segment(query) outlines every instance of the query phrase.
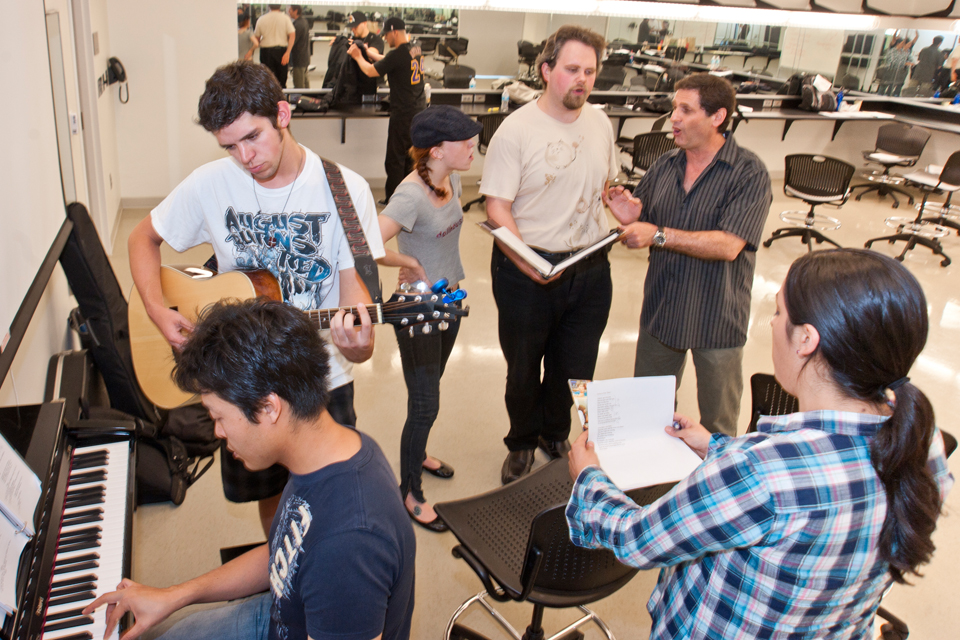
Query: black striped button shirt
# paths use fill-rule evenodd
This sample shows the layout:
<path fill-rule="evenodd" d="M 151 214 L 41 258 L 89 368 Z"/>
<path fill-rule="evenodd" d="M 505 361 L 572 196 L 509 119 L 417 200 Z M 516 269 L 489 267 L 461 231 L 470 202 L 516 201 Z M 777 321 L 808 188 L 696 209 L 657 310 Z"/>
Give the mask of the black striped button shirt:
<path fill-rule="evenodd" d="M 770 178 L 766 167 L 753 152 L 740 148 L 730 136 L 687 194 L 682 188 L 687 159 L 683 150 L 672 151 L 658 159 L 643 178 L 634 193 L 642 202 L 641 221 L 673 229 L 692 231 L 723 230 L 744 239 L 747 245 L 733 262 L 704 260 L 651 246 L 640 323 L 641 327 L 669 347 L 680 349 L 701 348 L 712 349 L 742 347 L 746 340 L 756 253 L 772 199 Z"/>

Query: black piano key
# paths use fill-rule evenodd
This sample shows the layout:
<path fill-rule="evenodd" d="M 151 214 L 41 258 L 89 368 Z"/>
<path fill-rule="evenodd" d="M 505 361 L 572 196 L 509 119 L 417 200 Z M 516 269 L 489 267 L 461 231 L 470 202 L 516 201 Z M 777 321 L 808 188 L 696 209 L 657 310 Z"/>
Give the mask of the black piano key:
<path fill-rule="evenodd" d="M 83 562 L 99 560 L 100 557 L 98 553 L 89 553 L 67 558 L 61 558 L 56 561 L 54 567 L 56 569 L 70 565 L 78 564 Z"/>
<path fill-rule="evenodd" d="M 102 521 L 103 519 L 103 509 L 96 509 L 94 510 L 89 510 L 65 516 L 61 523 L 63 527 Z"/>
<path fill-rule="evenodd" d="M 82 617 L 73 618 L 59 622 L 45 625 L 43 629 L 44 634 L 65 629 L 91 624 L 93 623 L 93 616 L 80 616 Z"/>
<path fill-rule="evenodd" d="M 106 478 L 106 473 L 102 470 L 97 471 L 90 471 L 77 474 L 71 474 L 67 485 L 72 487 L 83 484 L 87 484 L 95 482 L 103 482 Z"/>
<path fill-rule="evenodd" d="M 55 589 L 64 587 L 70 585 L 79 584 L 90 581 L 95 581 L 98 577 L 94 574 L 87 574 L 79 576 L 73 578 L 56 580 L 52 583 L 51 588 Z"/>
<path fill-rule="evenodd" d="M 51 598 L 61 597 L 67 595 L 84 591 L 95 590 L 97 586 L 96 582 L 87 582 L 63 587 L 56 589 L 51 589 L 49 596 Z"/>
<path fill-rule="evenodd" d="M 48 613 L 45 617 L 45 621 L 53 621 L 82 616 L 83 607 L 78 607 L 76 608 L 62 611 L 55 613 Z"/>
<path fill-rule="evenodd" d="M 108 461 L 108 456 L 106 452 L 99 452 L 101 453 L 82 454 L 73 458 L 71 465 L 73 470 L 95 467 L 101 467 L 106 465 Z"/>
<path fill-rule="evenodd" d="M 92 561 L 71 565 L 65 565 L 59 568 L 55 568 L 54 576 L 67 573 L 72 573 L 77 571 L 90 570 L 95 569 L 99 567 L 99 561 Z"/>
<path fill-rule="evenodd" d="M 102 528 L 98 525 L 94 525 L 92 526 L 67 532 L 62 532 L 59 539 L 60 543 L 66 543 L 75 538 L 84 537 L 88 535 L 97 535 L 102 532 Z"/>
<path fill-rule="evenodd" d="M 94 505 L 105 503 L 105 497 L 103 493 L 91 494 L 84 496 L 79 496 L 75 498 L 66 500 L 64 505 L 66 509 L 69 509 Z"/>
<path fill-rule="evenodd" d="M 51 598 L 48 602 L 48 607 L 53 607 L 65 604 L 76 602 L 91 601 L 95 599 L 96 595 L 95 591 L 87 591 L 68 595 L 58 598 Z"/>
<path fill-rule="evenodd" d="M 100 536 L 92 536 L 91 538 L 65 545 L 59 546 L 58 545 L 57 552 L 63 554 L 99 548 L 100 546 Z"/>

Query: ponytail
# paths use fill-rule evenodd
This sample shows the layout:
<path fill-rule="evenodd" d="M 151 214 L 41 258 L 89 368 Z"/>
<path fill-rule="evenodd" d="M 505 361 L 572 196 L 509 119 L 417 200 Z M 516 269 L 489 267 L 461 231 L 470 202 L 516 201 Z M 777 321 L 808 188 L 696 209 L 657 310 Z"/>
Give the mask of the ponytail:
<path fill-rule="evenodd" d="M 935 432 L 933 409 L 925 394 L 907 381 L 894 391 L 895 395 L 893 414 L 879 429 L 871 445 L 871 460 L 884 487 L 887 500 L 887 515 L 882 526 L 879 543 L 879 556 L 889 563 L 890 574 L 897 583 L 906 583 L 906 573 L 919 575 L 918 566 L 928 562 L 935 548 L 931 538 L 942 505 L 939 489 L 926 462 Z"/>
<path fill-rule="evenodd" d="M 430 148 L 410 147 L 409 154 L 414 163 L 415 170 L 426 185 L 441 200 L 445 198 L 447 194 L 446 190 L 432 184 L 427 163 L 430 157 Z"/>

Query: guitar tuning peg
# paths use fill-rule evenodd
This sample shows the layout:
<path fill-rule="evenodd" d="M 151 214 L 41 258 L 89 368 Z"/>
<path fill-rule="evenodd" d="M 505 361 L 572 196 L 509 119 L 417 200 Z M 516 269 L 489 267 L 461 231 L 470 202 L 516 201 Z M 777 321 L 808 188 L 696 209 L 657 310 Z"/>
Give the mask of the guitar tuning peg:
<path fill-rule="evenodd" d="M 420 313 L 418 314 L 417 315 L 417 320 L 418 322 L 422 322 L 425 319 L 424 314 Z"/>
<path fill-rule="evenodd" d="M 418 303 L 421 302 L 422 302 L 422 296 L 418 295 L 419 296 L 415 296 L 414 301 Z"/>
<path fill-rule="evenodd" d="M 414 327 L 412 326 L 410 326 L 408 330 L 408 334 L 410 338 L 413 338 L 415 334 L 414 331 Z"/>
<path fill-rule="evenodd" d="M 441 314 L 439 310 L 435 310 L 434 312 L 433 310 L 432 317 L 435 319 L 439 318 Z"/>
<path fill-rule="evenodd" d="M 448 329 L 449 325 L 446 321 L 441 321 L 438 325 L 438 329 L 441 331 L 445 331 Z"/>
<path fill-rule="evenodd" d="M 439 300 L 439 296 L 435 295 L 432 295 L 430 299 L 432 302 L 436 302 Z"/>
<path fill-rule="evenodd" d="M 405 302 L 406 299 L 405 296 L 399 296 L 398 298 L 398 302 Z"/>
<path fill-rule="evenodd" d="M 425 324 L 422 329 L 422 333 L 425 335 L 430 334 L 432 331 L 432 326 L 429 324 Z"/>
<path fill-rule="evenodd" d="M 403 326 L 405 326 L 409 324 L 409 319 L 407 318 L 402 318 L 400 321 L 400 325 Z"/>
<path fill-rule="evenodd" d="M 405 283 L 401 283 L 399 288 L 401 292 L 406 292 L 410 291 L 411 287 L 409 283 L 403 282 Z"/>

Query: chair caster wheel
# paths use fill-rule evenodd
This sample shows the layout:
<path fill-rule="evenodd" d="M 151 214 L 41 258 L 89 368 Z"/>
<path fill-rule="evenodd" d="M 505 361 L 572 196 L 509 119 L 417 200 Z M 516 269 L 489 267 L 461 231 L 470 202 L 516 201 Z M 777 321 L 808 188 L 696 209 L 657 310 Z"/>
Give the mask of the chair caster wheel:
<path fill-rule="evenodd" d="M 895 259 L 900 262 L 903 262 L 904 260 L 904 256 L 900 255 L 902 256 L 897 256 Z"/>
<path fill-rule="evenodd" d="M 772 246 L 772 240 L 767 240 L 762 243 L 764 247 L 768 248 Z"/>
<path fill-rule="evenodd" d="M 893 202 L 895 203 L 891 206 L 895 209 L 899 208 L 899 202 Z"/>
<path fill-rule="evenodd" d="M 950 258 L 946 258 L 940 262 L 941 266 L 944 267 L 949 266 L 947 265 L 951 264 L 951 260 Z"/>
<path fill-rule="evenodd" d="M 823 243 L 823 240 L 819 238 L 816 238 L 816 242 L 818 245 Z"/>
<path fill-rule="evenodd" d="M 860 194 L 855 197 L 856 202 L 857 201 L 860 201 L 862 196 L 862 194 Z"/>

